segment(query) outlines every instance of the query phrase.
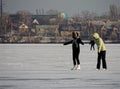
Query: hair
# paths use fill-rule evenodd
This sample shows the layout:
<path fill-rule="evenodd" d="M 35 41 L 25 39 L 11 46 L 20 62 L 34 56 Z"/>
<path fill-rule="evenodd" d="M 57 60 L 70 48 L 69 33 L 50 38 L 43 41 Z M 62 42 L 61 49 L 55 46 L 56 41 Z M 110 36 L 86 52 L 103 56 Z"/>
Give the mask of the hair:
<path fill-rule="evenodd" d="M 80 35 L 77 31 L 76 33 L 78 38 Z"/>
<path fill-rule="evenodd" d="M 79 35 L 75 32 L 72 32 L 72 36 L 73 38 L 77 38 L 78 36 Z"/>

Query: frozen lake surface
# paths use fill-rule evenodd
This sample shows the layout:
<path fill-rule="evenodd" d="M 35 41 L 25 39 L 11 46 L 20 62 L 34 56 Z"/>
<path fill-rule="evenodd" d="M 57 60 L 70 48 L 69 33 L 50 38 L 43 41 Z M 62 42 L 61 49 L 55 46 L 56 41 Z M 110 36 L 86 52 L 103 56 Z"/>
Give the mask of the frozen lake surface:
<path fill-rule="evenodd" d="M 96 71 L 97 54 L 97 50 L 93 51 L 90 51 L 90 45 L 88 44 L 81 46 L 80 60 L 81 64 L 81 70 L 75 70 L 71 71 L 72 66 L 72 52 L 71 45 L 64 46 L 61 44 L 0 44 L 0 89 L 120 89 L 120 44 L 106 44 L 107 52 L 107 56 L 106 58 L 107 62 L 108 70 L 105 71 L 101 69 L 100 71 Z"/>

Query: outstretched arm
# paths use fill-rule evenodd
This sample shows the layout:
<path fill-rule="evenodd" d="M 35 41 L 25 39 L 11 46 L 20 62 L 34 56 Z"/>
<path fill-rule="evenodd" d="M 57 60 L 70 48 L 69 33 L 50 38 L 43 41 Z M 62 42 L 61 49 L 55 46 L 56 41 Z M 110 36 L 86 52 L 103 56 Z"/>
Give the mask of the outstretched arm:
<path fill-rule="evenodd" d="M 84 45 L 84 41 L 83 43 L 82 40 L 79 38 L 78 40 L 80 44 Z"/>
<path fill-rule="evenodd" d="M 67 42 L 66 42 L 62 45 L 67 45 L 72 43 L 74 41 L 72 40 Z"/>

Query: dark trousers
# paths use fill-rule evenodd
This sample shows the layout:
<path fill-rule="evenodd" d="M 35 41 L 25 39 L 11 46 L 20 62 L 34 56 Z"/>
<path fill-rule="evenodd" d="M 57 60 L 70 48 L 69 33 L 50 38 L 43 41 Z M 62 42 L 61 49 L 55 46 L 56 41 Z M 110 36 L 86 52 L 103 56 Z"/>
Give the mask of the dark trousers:
<path fill-rule="evenodd" d="M 74 67 L 77 63 L 78 66 L 80 64 L 79 57 L 79 52 L 74 52 L 73 55 L 73 63 Z"/>
<path fill-rule="evenodd" d="M 93 50 L 91 49 L 95 50 L 95 49 L 94 45 L 91 45 L 90 50 Z"/>
<path fill-rule="evenodd" d="M 104 69 L 107 69 L 106 61 L 105 57 L 106 59 L 106 51 L 100 51 L 102 52 L 98 53 L 97 65 L 97 69 L 100 69 L 101 61 L 102 59 L 102 65 Z"/>

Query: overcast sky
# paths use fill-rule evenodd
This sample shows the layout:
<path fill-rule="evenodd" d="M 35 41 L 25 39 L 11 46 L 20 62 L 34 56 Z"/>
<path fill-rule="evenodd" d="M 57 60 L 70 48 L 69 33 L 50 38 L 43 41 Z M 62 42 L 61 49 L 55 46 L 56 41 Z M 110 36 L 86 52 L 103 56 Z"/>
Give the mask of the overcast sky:
<path fill-rule="evenodd" d="M 100 15 L 101 14 L 109 10 L 109 5 L 115 3 L 115 4 L 119 4 L 120 0 L 3 0 L 5 4 L 4 7 L 4 11 L 11 13 L 15 13 L 20 10 L 26 10 L 30 11 L 30 12 L 35 14 L 36 13 L 36 9 L 41 9 L 42 7 L 45 11 L 49 11 L 47 10 L 51 9 L 57 10 L 60 11 L 58 12 L 63 11 L 69 15 L 80 14 L 80 12 L 86 10 L 90 11 L 95 12 Z"/>

